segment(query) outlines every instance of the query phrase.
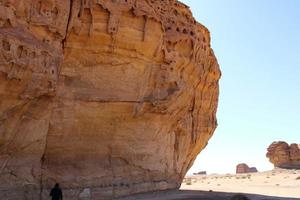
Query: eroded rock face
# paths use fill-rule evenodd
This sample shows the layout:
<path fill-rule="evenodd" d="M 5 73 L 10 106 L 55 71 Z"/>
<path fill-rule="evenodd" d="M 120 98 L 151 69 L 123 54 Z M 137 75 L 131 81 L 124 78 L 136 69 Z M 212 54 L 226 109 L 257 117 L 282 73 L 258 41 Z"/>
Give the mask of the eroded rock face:
<path fill-rule="evenodd" d="M 289 145 L 288 143 L 281 141 L 277 142 L 273 142 L 268 148 L 267 151 L 268 151 L 266 156 L 270 159 L 270 162 L 274 164 L 275 167 L 293 169 L 300 169 L 300 144 L 293 144 Z"/>
<path fill-rule="evenodd" d="M 189 9 L 180 2 L 173 0 L 160 1 L 132 0 L 2 0 L 0 4 L 0 178 L 0 196 L 9 199 L 48 199 L 49 189 L 58 181 L 64 190 L 65 199 L 106 199 L 141 192 L 178 188 L 185 174 L 192 164 L 197 155 L 206 145 L 217 125 L 215 117 L 218 99 L 218 83 L 220 72 L 218 64 L 210 45 L 210 37 L 207 29 L 195 21 Z"/>

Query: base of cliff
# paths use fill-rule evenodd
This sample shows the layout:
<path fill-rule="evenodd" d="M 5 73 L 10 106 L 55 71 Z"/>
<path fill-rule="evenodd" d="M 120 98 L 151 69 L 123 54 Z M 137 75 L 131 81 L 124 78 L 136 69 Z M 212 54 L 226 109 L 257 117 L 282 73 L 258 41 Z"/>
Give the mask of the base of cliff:
<path fill-rule="evenodd" d="M 171 190 L 167 191 L 164 191 L 160 192 L 143 194 L 131 196 L 126 198 L 120 198 L 116 200 L 133 200 L 131 199 L 138 200 L 231 200 L 234 196 L 238 195 L 236 193 L 214 192 L 203 191 L 183 190 Z M 280 197 L 268 196 L 249 194 L 242 194 L 242 196 L 244 196 L 250 199 L 251 200 L 297 200 L 294 198 L 286 198 Z"/>

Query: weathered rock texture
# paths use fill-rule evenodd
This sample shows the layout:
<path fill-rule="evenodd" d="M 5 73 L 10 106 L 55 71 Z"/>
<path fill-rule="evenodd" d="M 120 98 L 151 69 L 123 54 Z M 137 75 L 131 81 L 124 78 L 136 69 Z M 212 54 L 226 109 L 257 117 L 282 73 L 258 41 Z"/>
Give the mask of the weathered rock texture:
<path fill-rule="evenodd" d="M 48 192 L 55 182 L 59 182 L 64 190 L 65 199 L 109 199 L 113 197 L 148 191 L 178 188 L 185 174 L 192 164 L 196 156 L 206 145 L 217 125 L 215 117 L 218 99 L 218 83 L 220 72 L 218 64 L 210 45 L 209 31 L 203 26 L 195 21 L 188 7 L 174 0 L 0 0 L 0 181 L 0 196 L 7 199 L 48 199 Z"/>
<path fill-rule="evenodd" d="M 269 158 L 270 162 L 274 164 L 275 167 L 293 169 L 300 169 L 300 144 L 293 144 L 289 145 L 288 143 L 281 141 L 277 142 L 273 142 L 268 148 L 267 151 L 268 151 L 266 156 Z"/>
<path fill-rule="evenodd" d="M 236 172 L 237 174 L 244 173 L 254 173 L 258 172 L 257 168 L 255 167 L 250 167 L 246 164 L 244 163 L 240 163 L 242 164 L 238 164 L 236 168 Z"/>

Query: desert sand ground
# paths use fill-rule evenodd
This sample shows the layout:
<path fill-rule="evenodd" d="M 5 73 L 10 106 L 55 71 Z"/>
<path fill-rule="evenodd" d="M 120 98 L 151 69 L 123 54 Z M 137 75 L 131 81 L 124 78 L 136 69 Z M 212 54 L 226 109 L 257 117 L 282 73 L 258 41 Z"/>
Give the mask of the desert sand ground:
<path fill-rule="evenodd" d="M 285 197 L 300 198 L 300 170 L 292 170 L 276 169 L 271 171 L 256 173 L 233 175 L 229 174 L 225 175 L 210 175 L 206 176 L 201 175 L 195 176 L 187 176 L 182 184 L 181 189 L 188 190 L 201 190 L 208 191 L 210 190 L 220 192 L 247 193 L 281 197 Z"/>
<path fill-rule="evenodd" d="M 222 175 L 201 175 L 187 176 L 183 182 L 180 190 L 175 190 L 144 194 L 137 195 L 125 198 L 121 198 L 120 200 L 183 200 L 230 200 L 231 197 L 238 193 L 242 193 L 250 199 L 253 200 L 293 200 L 300 199 L 300 170 L 289 170 L 275 169 L 277 170 L 257 173 L 233 175 L 232 174 Z"/>

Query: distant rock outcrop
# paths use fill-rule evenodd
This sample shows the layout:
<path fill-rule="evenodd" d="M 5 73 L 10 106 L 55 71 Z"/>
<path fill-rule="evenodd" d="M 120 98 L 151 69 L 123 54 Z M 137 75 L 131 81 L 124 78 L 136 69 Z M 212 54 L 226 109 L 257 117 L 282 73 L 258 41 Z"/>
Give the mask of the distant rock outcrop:
<path fill-rule="evenodd" d="M 207 175 L 207 172 L 205 171 L 200 171 L 198 172 L 192 174 L 194 175 Z"/>
<path fill-rule="evenodd" d="M 242 164 L 238 164 L 236 168 L 236 172 L 237 174 L 244 173 L 254 173 L 259 171 L 255 168 L 257 167 L 250 167 L 246 164 L 244 163 L 240 163 Z"/>
<path fill-rule="evenodd" d="M 274 142 L 268 147 L 266 156 L 269 158 L 270 162 L 274 164 L 275 167 L 291 169 L 300 169 L 300 144 L 296 144 L 294 143 L 290 145 L 287 143 L 283 141 L 277 141 L 279 142 Z"/>

